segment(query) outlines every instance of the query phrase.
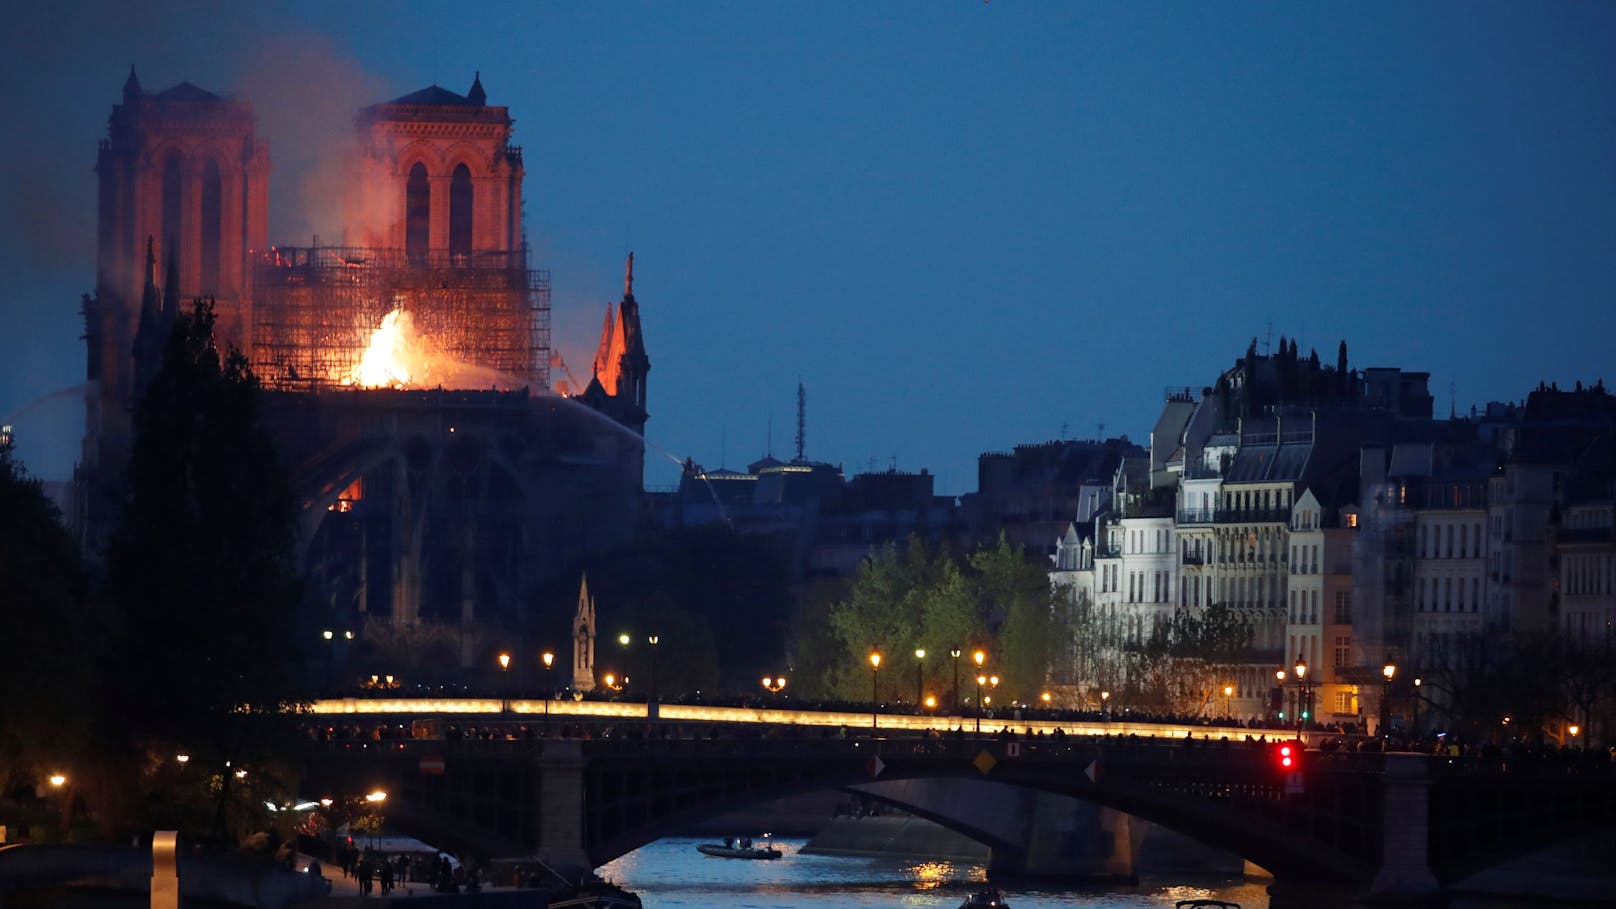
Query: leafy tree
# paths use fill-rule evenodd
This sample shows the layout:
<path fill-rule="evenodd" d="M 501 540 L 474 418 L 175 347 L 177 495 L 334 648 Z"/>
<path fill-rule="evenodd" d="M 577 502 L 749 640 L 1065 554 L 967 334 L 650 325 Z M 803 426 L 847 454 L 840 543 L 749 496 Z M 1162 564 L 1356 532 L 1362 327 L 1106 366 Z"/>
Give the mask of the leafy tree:
<path fill-rule="evenodd" d="M 5 722 L 0 722 L 0 791 L 11 791 L 12 786 L 36 781 L 55 768 L 69 769 L 64 759 L 82 751 L 89 735 L 90 704 L 97 674 L 94 657 L 99 652 L 101 623 L 92 615 L 87 594 L 87 578 L 75 541 L 39 481 L 28 476 L 21 464 L 13 460 L 10 445 L 0 445 L 0 585 L 5 590 L 0 602 L 5 631 L 0 638 L 0 704 L 4 705 Z"/>
<path fill-rule="evenodd" d="M 980 550 L 970 556 L 970 564 L 977 573 L 985 614 L 999 618 L 999 654 L 1002 700 L 1034 700 L 1048 679 L 1050 666 L 1055 656 L 1055 592 L 1049 582 L 1047 569 L 1028 560 L 1021 549 L 1011 546 L 1002 533 L 994 548 Z"/>
<path fill-rule="evenodd" d="M 1250 645 L 1253 630 L 1236 611 L 1221 602 L 1201 609 L 1180 607 L 1167 625 L 1157 628 L 1139 655 L 1137 696 L 1140 703 L 1172 712 L 1187 714 L 1203 714 L 1221 695 L 1222 687 Z"/>
<path fill-rule="evenodd" d="M 278 738 L 266 733 L 294 693 L 297 664 L 294 621 L 300 594 L 293 566 L 296 531 L 294 500 L 280 471 L 270 437 L 258 426 L 258 384 L 239 350 L 220 357 L 213 340 L 214 314 L 211 302 L 197 301 L 192 311 L 178 317 L 136 416 L 127 499 L 109 551 L 108 588 L 116 646 L 107 653 L 111 684 L 105 728 L 114 747 L 188 751 L 201 764 L 240 763 L 262 757 Z M 219 810 L 228 802 L 233 774 L 224 774 Z"/>

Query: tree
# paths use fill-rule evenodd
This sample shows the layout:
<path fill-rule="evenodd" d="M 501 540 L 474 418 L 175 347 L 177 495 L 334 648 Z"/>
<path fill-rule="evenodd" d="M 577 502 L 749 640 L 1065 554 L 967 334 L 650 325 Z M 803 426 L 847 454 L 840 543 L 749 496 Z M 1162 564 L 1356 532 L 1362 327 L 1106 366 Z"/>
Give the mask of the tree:
<path fill-rule="evenodd" d="M 294 499 L 279 468 L 271 438 L 258 426 L 258 385 L 240 351 L 231 350 L 222 360 L 213 340 L 213 304 L 197 300 L 192 311 L 177 317 L 157 370 L 138 408 L 128 474 L 128 497 L 112 541 L 108 562 L 108 588 L 116 646 L 107 654 L 110 677 L 105 727 L 116 746 L 186 750 L 199 760 L 240 762 L 261 755 L 275 737 L 261 734 L 293 699 L 298 659 L 294 626 L 300 593 L 294 569 L 296 530 Z M 224 774 L 223 806 L 234 774 Z"/>
<path fill-rule="evenodd" d="M 980 549 L 971 555 L 970 564 L 978 574 L 978 583 L 987 616 L 999 617 L 999 658 L 1004 700 L 1032 701 L 1046 683 L 1055 653 L 1055 592 L 1050 584 L 1047 569 L 1028 560 L 1021 549 L 1010 545 L 1002 533 L 993 549 Z"/>
<path fill-rule="evenodd" d="M 1142 702 L 1179 714 L 1202 714 L 1220 698 L 1223 686 L 1251 643 L 1252 629 L 1237 612 L 1220 602 L 1201 609 L 1179 607 L 1168 624 L 1156 630 L 1140 653 L 1140 694 Z"/>
<path fill-rule="evenodd" d="M 30 477 L 13 457 L 10 444 L 0 444 L 0 588 L 0 615 L 6 628 L 0 639 L 0 704 L 4 704 L 5 720 L 0 723 L 0 791 L 11 792 L 14 785 L 35 782 L 54 769 L 69 769 L 63 760 L 82 751 L 89 736 L 92 696 L 97 676 L 95 657 L 101 650 L 100 623 L 92 614 L 87 593 L 87 578 L 75 540 L 38 480 Z"/>

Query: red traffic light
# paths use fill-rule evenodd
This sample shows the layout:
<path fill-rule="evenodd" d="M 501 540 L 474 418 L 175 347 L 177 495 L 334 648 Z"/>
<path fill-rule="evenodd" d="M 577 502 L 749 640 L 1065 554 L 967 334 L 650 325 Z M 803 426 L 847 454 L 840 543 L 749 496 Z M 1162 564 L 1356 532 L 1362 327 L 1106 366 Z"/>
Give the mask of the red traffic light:
<path fill-rule="evenodd" d="M 1293 740 L 1272 743 L 1269 749 L 1270 759 L 1270 766 L 1276 771 L 1283 773 L 1300 772 L 1303 768 L 1304 747 L 1302 742 Z"/>

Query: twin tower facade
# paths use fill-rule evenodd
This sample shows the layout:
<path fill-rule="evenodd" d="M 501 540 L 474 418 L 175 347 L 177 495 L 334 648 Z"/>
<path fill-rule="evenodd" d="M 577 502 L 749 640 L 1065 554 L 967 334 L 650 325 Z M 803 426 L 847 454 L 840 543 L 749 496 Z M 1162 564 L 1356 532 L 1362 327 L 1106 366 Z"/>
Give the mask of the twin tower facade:
<path fill-rule="evenodd" d="M 507 107 L 489 105 L 479 76 L 465 95 L 434 86 L 358 111 L 340 170 L 341 231 L 336 245 L 277 246 L 269 236 L 271 154 L 249 103 L 186 83 L 147 92 L 132 67 L 98 153 L 98 245 L 95 291 L 83 300 L 87 348 L 87 428 L 78 479 L 79 518 L 91 543 L 108 530 L 120 502 L 134 410 L 176 315 L 196 297 L 214 300 L 218 345 L 240 349 L 271 396 L 267 411 L 287 462 L 320 465 L 292 479 L 309 515 L 330 512 L 364 524 L 347 556 L 360 579 L 332 600 L 338 610 L 407 622 L 517 610 L 521 587 L 631 533 L 641 492 L 648 361 L 632 286 L 632 255 L 622 300 L 610 306 L 593 377 L 583 388 L 551 388 L 549 273 L 530 267 L 522 222 L 524 166 Z M 311 518 L 304 545 L 341 552 L 341 532 Z M 428 527 L 441 519 L 459 542 L 452 551 L 435 551 Z M 509 537 L 502 569 L 485 565 L 486 539 Z"/>

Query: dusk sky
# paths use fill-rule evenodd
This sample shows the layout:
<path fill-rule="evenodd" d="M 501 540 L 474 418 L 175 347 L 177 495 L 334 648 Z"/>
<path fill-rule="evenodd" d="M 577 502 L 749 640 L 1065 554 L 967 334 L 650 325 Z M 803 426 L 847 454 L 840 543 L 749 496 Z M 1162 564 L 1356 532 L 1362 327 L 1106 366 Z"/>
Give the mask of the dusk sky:
<path fill-rule="evenodd" d="M 552 273 L 555 344 L 584 382 L 607 302 L 620 296 L 623 259 L 632 250 L 650 360 L 647 486 L 672 486 L 676 458 L 740 468 L 772 449 L 792 455 L 797 381 L 808 389 L 807 455 L 847 469 L 931 470 L 945 494 L 973 491 L 979 453 L 1099 432 L 1145 441 L 1167 387 L 1208 386 L 1252 340 L 1295 336 L 1329 363 L 1344 337 L 1353 364 L 1429 371 L 1438 413 L 1523 397 L 1540 382 L 1616 381 L 1616 3 L 1201 3 L 849 2 L 327 3 L 44 3 L 7 15 L 0 54 L 4 117 L 0 284 L 0 421 L 14 422 L 24 463 L 47 480 L 67 478 L 78 450 L 84 365 L 79 295 L 94 289 L 95 151 L 132 62 L 148 91 L 188 80 L 215 92 L 242 91 L 254 104 L 272 159 L 270 235 L 278 243 L 339 242 L 338 225 L 316 178 L 358 108 L 436 83 L 463 94 L 479 70 L 491 104 L 508 106 L 526 159 L 526 224 L 536 264 Z"/>

